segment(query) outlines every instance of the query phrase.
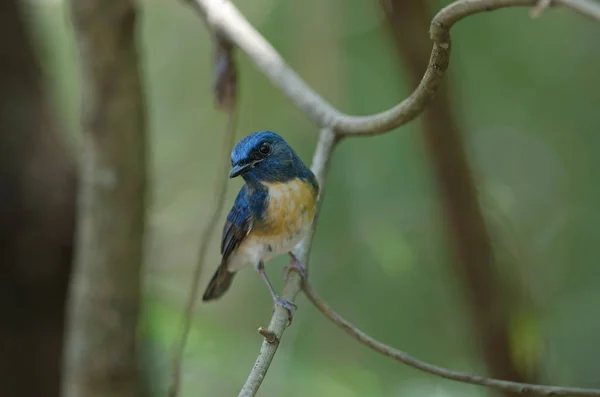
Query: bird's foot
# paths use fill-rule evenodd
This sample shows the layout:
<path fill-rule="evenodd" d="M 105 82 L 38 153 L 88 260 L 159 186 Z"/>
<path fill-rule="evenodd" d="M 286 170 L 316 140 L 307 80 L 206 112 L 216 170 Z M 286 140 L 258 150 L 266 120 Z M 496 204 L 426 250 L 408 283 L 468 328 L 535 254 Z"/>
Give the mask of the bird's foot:
<path fill-rule="evenodd" d="M 306 267 L 294 256 L 290 254 L 290 255 L 292 259 L 291 263 L 290 263 L 284 267 L 283 272 L 283 277 L 286 278 L 289 272 L 293 269 L 297 271 L 301 275 L 303 283 L 307 278 L 307 274 Z"/>
<path fill-rule="evenodd" d="M 292 302 L 284 299 L 276 295 L 273 299 L 274 299 L 274 304 L 282 307 L 288 311 L 288 325 L 291 324 L 295 310 L 297 309 L 297 306 Z"/>

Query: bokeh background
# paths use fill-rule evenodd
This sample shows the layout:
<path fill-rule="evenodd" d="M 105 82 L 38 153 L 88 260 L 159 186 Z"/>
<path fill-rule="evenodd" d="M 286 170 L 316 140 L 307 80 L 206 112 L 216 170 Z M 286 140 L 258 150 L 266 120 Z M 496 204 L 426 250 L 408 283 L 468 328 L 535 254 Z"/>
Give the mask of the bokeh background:
<path fill-rule="evenodd" d="M 463 138 L 503 277 L 502 293 L 509 310 L 510 355 L 515 367 L 543 383 L 600 387 L 600 268 L 597 257 L 600 240 L 600 76 L 600 26 L 567 10 L 551 9 L 535 20 L 520 7 L 467 18 L 453 29 L 453 53 L 447 79 L 452 110 Z M 344 141 L 336 150 L 310 263 L 312 285 L 338 312 L 375 337 L 424 360 L 457 370 L 487 374 L 476 342 L 462 282 L 456 273 L 439 194 L 417 121 L 384 135 Z M 202 21 L 184 1 L 142 0 L 141 59 L 149 109 L 151 193 L 146 250 L 146 286 L 140 334 L 143 370 L 152 396 L 164 395 L 167 388 L 170 358 L 198 252 L 200 234 L 213 204 L 216 168 L 226 117 L 214 109 L 211 91 L 211 43 Z M 304 79 L 336 107 L 350 114 L 367 114 L 387 109 L 408 95 L 412 88 L 378 2 L 363 0 L 250 0 L 237 2 L 238 7 Z M 361 346 L 330 323 L 300 295 L 297 312 L 262 387 L 260 396 L 472 396 L 488 394 L 486 389 L 447 381 L 410 369 Z M 238 276 L 231 291 L 221 301 L 198 305 L 184 363 L 182 397 L 236 395 L 251 369 L 262 340 L 255 328 L 268 325 L 272 301 L 258 274 L 249 269 Z M 74 151 L 78 146 L 78 67 L 68 7 L 63 1 L 36 2 L 32 26 L 41 45 L 45 77 Z M 269 129 L 281 133 L 306 162 L 310 161 L 319 131 L 242 54 L 238 54 L 240 81 L 238 138 L 255 131 Z M 202 281 L 203 288 L 219 262 L 220 225 L 213 235 Z M 280 274 L 287 258 L 278 258 L 266 267 L 277 288 L 283 286 Z M 242 184 L 239 180 L 229 181 L 226 209 Z M 428 1 L 432 15 L 448 1 Z"/>

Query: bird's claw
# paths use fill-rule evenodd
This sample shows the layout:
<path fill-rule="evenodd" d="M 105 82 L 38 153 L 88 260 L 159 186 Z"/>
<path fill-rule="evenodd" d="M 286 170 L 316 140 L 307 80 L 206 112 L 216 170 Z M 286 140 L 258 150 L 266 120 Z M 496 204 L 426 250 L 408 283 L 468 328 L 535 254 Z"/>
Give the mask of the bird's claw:
<path fill-rule="evenodd" d="M 297 259 L 293 259 L 291 263 L 285 266 L 283 272 L 283 277 L 285 278 L 289 272 L 293 269 L 297 271 L 301 276 L 303 281 L 307 280 L 307 274 L 306 269 L 302 263 L 298 260 Z"/>
<path fill-rule="evenodd" d="M 282 307 L 288 311 L 288 320 L 289 324 L 291 324 L 295 310 L 297 309 L 297 306 L 292 302 L 284 299 L 278 296 L 277 295 L 274 299 L 274 304 Z"/>

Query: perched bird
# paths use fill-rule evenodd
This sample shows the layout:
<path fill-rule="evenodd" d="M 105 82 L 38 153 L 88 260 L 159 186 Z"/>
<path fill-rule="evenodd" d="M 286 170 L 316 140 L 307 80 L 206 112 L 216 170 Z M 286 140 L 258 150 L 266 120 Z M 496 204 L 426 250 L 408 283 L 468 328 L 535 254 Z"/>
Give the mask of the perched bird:
<path fill-rule="evenodd" d="M 288 267 L 294 267 L 305 277 L 305 267 L 290 251 L 308 234 L 315 216 L 319 186 L 314 175 L 282 137 L 271 131 L 253 133 L 239 141 L 233 149 L 231 156 L 232 167 L 229 178 L 241 176 L 245 181 L 227 217 L 222 235 L 221 250 L 222 259 L 203 296 L 203 302 L 220 298 L 229 288 L 236 272 L 249 264 L 253 265 L 267 285 L 275 303 L 287 309 L 291 317 L 295 309 L 294 304 L 279 297 L 275 292 L 264 270 L 264 262 L 287 252 L 293 260 Z"/>

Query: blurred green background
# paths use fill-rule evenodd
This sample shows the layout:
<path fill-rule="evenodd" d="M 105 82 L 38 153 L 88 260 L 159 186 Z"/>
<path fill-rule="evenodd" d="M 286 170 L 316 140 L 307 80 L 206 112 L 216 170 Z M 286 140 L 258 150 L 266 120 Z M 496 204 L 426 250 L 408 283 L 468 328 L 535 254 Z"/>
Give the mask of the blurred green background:
<path fill-rule="evenodd" d="M 556 384 L 600 387 L 600 271 L 598 249 L 600 241 L 600 27 L 566 10 L 552 9 L 533 21 L 524 7 L 467 18 L 453 29 L 454 50 L 448 76 L 454 110 L 460 126 L 503 272 L 514 319 L 510 323 L 512 355 L 520 368 L 535 367 L 540 381 Z M 424 360 L 458 370 L 486 374 L 473 338 L 461 284 L 454 274 L 437 192 L 417 121 L 382 136 L 344 141 L 336 151 L 311 259 L 311 282 L 335 310 L 376 338 Z M 210 89 L 212 48 L 203 23 L 191 8 L 178 1 L 146 0 L 142 2 L 141 52 L 150 118 L 151 202 L 147 248 L 145 308 L 140 329 L 143 367 L 153 395 L 164 395 L 168 382 L 171 348 L 177 334 L 202 231 L 214 199 L 215 169 L 226 117 L 214 109 Z M 237 2 L 242 12 L 309 84 L 339 109 L 351 114 L 367 114 L 387 109 L 411 93 L 376 0 L 250 0 Z M 300 295 L 297 312 L 261 390 L 260 396 L 474 396 L 490 393 L 486 389 L 447 381 L 410 369 L 363 347 L 335 328 Z M 259 276 L 249 268 L 238 276 L 231 291 L 219 302 L 198 305 L 184 364 L 182 397 L 236 395 L 252 367 L 262 339 L 255 328 L 268 325 L 272 301 Z M 243 55 L 239 52 L 240 114 L 237 137 L 266 128 L 283 134 L 306 162 L 310 162 L 318 131 Z M 43 45 L 43 63 L 59 114 L 77 148 L 78 68 L 67 5 L 60 1 L 44 1 L 36 9 L 35 28 Z M 212 239 L 202 283 L 203 289 L 219 261 L 220 224 Z M 279 258 L 266 267 L 277 288 L 282 288 L 281 270 L 288 258 Z M 228 182 L 227 210 L 242 182 L 236 180 Z M 434 11 L 449 2 L 431 2 Z"/>

